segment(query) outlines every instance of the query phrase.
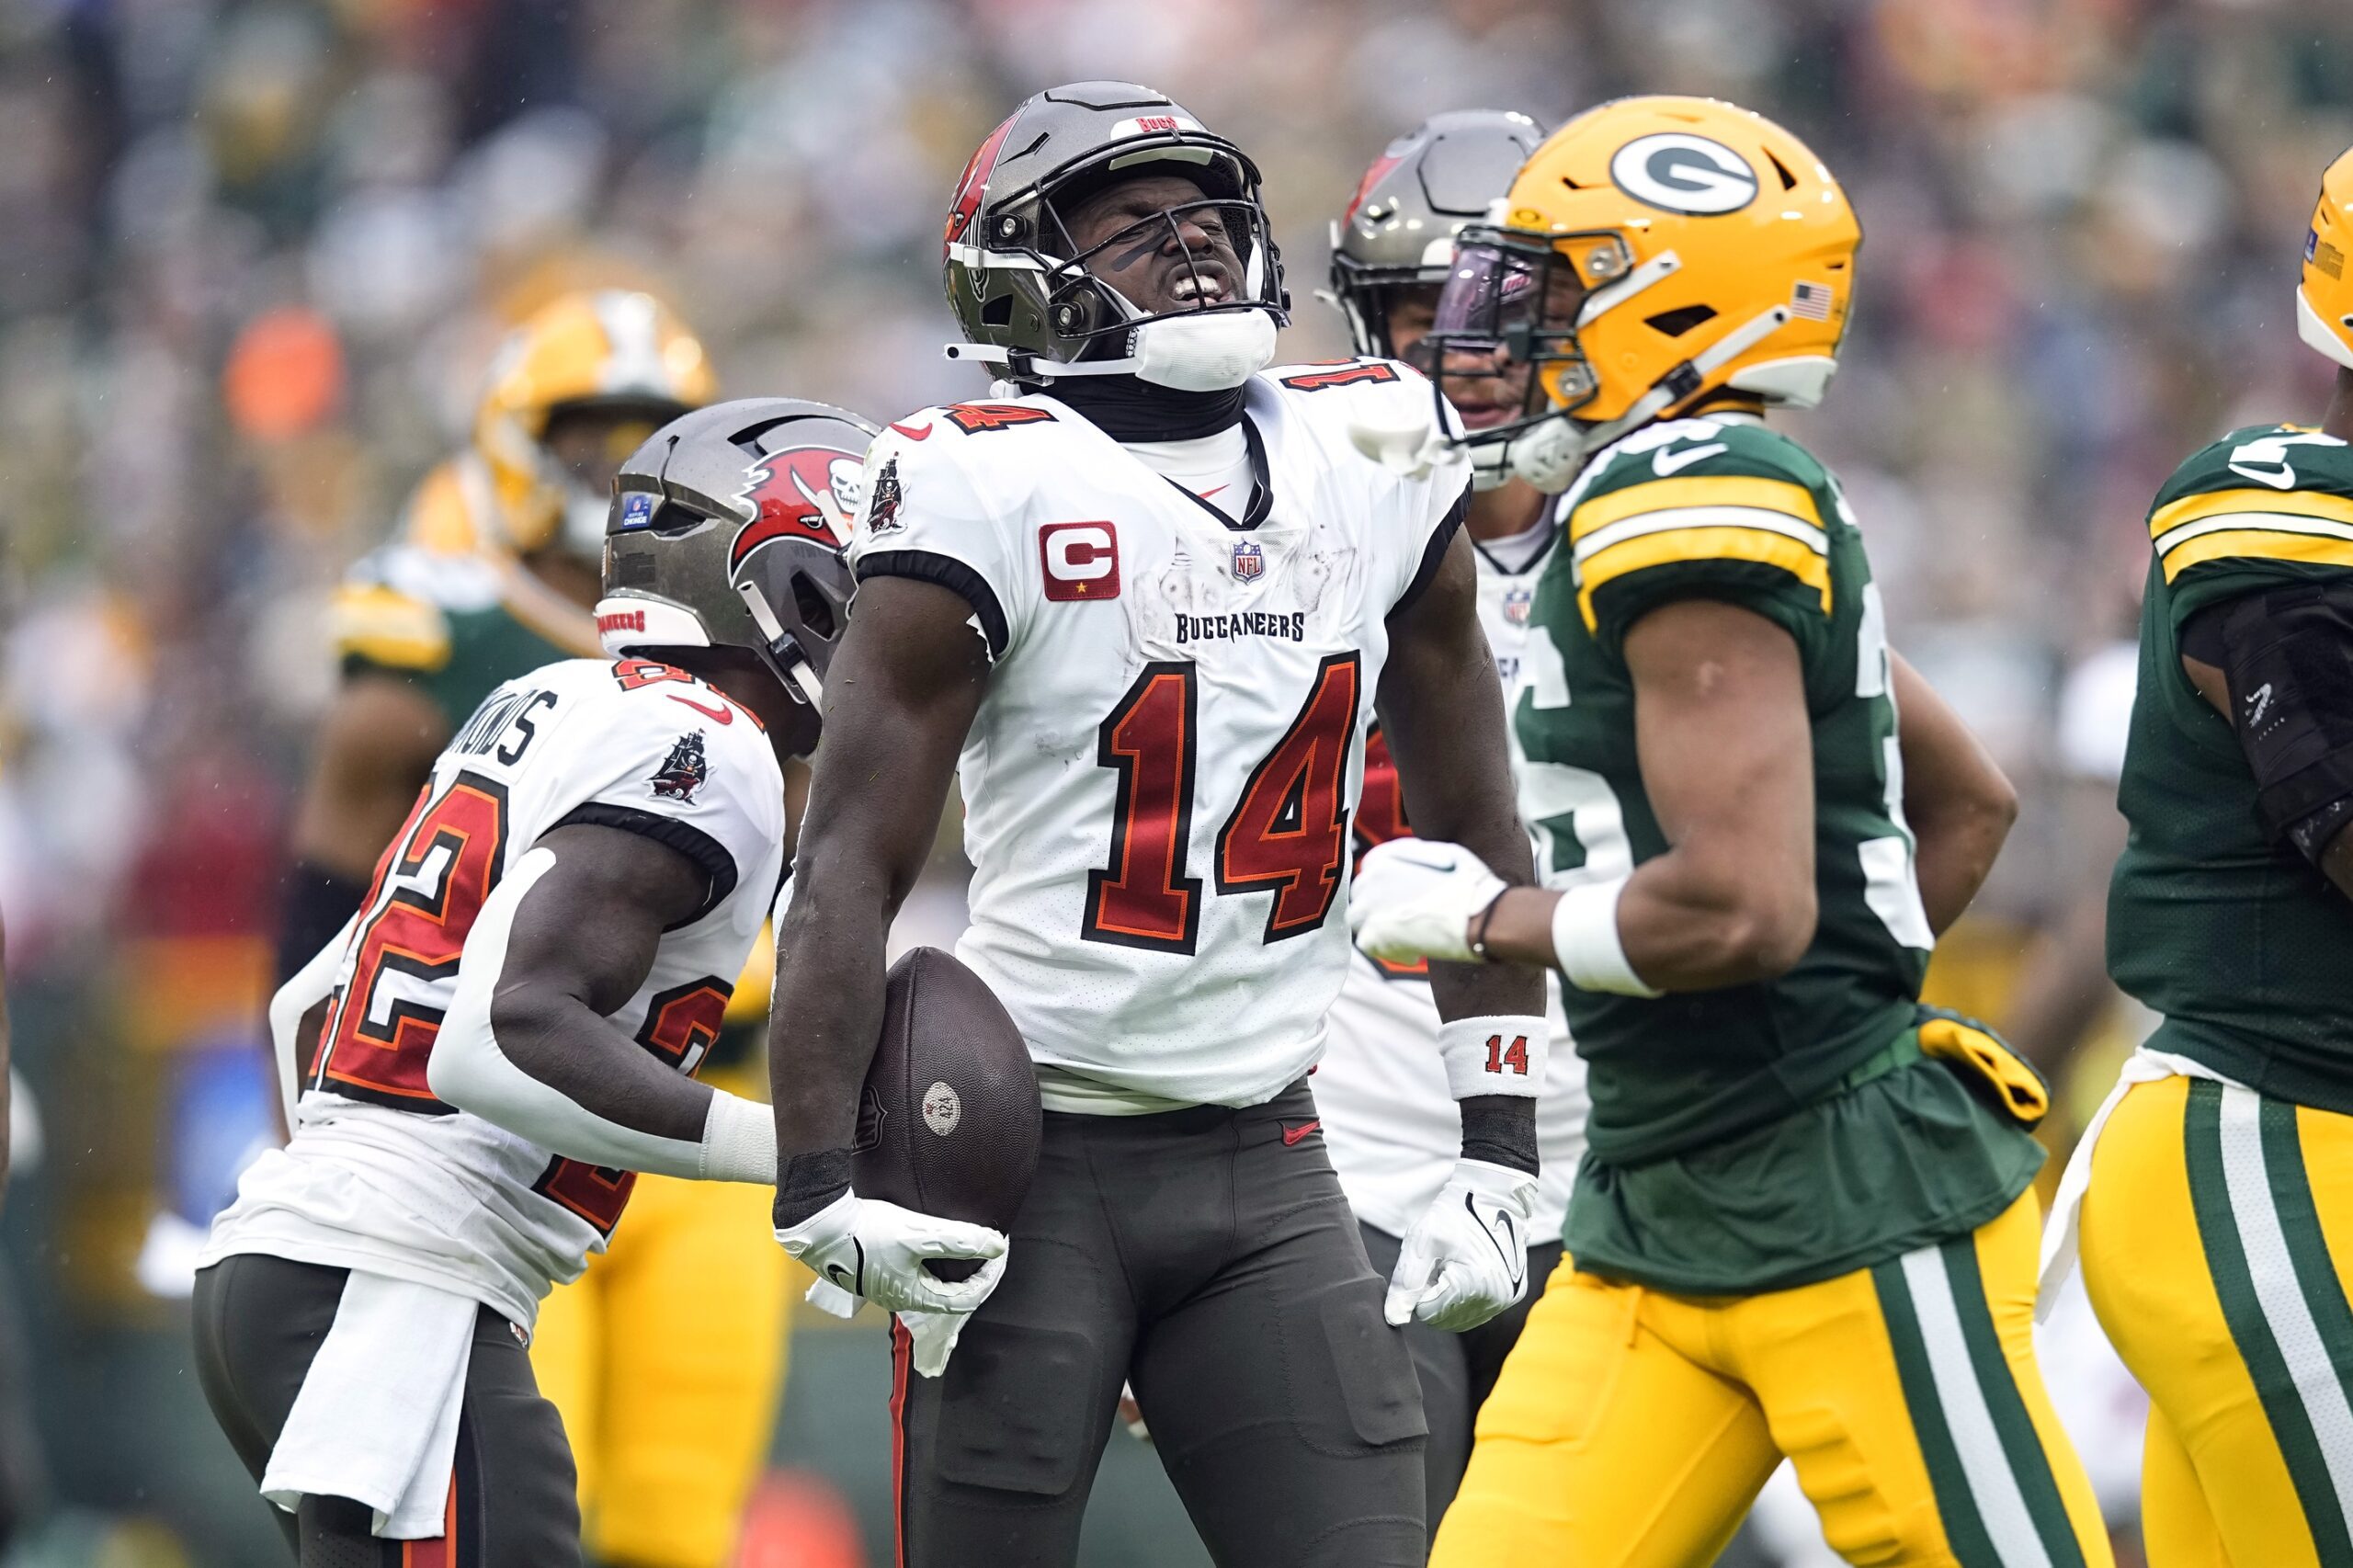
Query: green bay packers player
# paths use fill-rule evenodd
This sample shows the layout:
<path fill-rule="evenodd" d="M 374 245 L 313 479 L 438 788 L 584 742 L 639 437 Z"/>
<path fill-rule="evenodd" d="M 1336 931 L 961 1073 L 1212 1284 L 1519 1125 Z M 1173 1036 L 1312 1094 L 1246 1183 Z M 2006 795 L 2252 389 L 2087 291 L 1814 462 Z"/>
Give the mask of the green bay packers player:
<path fill-rule="evenodd" d="M 344 925 L 443 747 L 484 696 L 503 682 L 559 658 L 602 657 L 593 606 L 612 479 L 623 460 L 660 425 L 712 399 L 716 383 L 703 346 L 667 308 L 644 293 L 609 289 L 563 295 L 534 312 L 502 344 L 491 365 L 470 444 L 421 481 L 392 540 L 358 563 L 334 599 L 332 619 L 344 679 L 324 722 L 296 825 L 280 970 L 290 974 Z M 587 1544 L 603 1562 L 658 1568 L 712 1568 L 730 1549 L 741 1504 L 765 1454 L 783 1369 L 788 1278 L 760 1231 L 765 1198 L 755 1188 L 647 1176 L 638 1181 L 628 1223 L 581 1280 L 550 1296 L 534 1328 L 533 1364 L 541 1389 L 562 1412 L 578 1468 Z M 748 1050 L 724 1051 L 750 1031 L 731 1027 L 703 1078 L 750 1094 L 760 1088 Z M 692 1320 L 699 1332 L 677 1335 L 647 1326 Z"/>
<path fill-rule="evenodd" d="M 1439 1568 L 1576 1562 L 1582 1568 L 1672 1568 L 1713 1561 L 1769 1472 L 1789 1457 L 1834 1546 L 1853 1563 L 2105 1568 L 2110 1558 L 2093 1498 L 2031 1360 L 2040 1081 L 1987 1031 L 1916 1006 L 1934 937 L 1974 895 L 2015 811 L 2009 786 L 1959 721 L 1890 649 L 1860 532 L 1832 473 L 1760 414 L 1817 401 L 1834 367 L 1851 299 L 1858 229 L 1843 192 L 1812 152 L 1772 122 L 1713 100 L 1639 97 L 1601 107 L 1563 126 L 1521 170 L 1495 225 L 1464 232 L 1433 336 L 1442 388 L 1500 384 L 1526 401 L 1505 434 L 1515 471 L 1562 495 L 1564 538 L 1539 587 L 1512 706 L 1523 814 L 1538 835 L 1541 888 L 1506 887 L 1458 846 L 1404 839 L 1368 854 L 1350 904 L 1360 944 L 1388 960 L 1474 958 L 1559 968 L 1565 1014 L 1588 1073 L 1591 1120 L 1556 1271 L 1479 1415 L 1474 1453 L 1431 1559 Z"/>
<path fill-rule="evenodd" d="M 1376 1271 L 1393 1272 L 1413 1221 L 1447 1181 L 1461 1144 L 1461 1123 L 1438 1047 L 1442 1025 L 1425 965 L 1382 964 L 1358 952 L 1327 1018 L 1328 1046 L 1313 1083 L 1327 1148 Z M 1428 365 L 1421 348 L 1451 265 L 1454 234 L 1485 215 L 1545 134 L 1529 116 L 1498 109 L 1443 112 L 1394 140 L 1369 168 L 1335 229 L 1330 295 L 1347 316 L 1358 355 Z M 1503 470 L 1499 451 L 1472 448 L 1474 480 L 1462 524 L 1475 560 L 1479 618 L 1499 677 L 1507 688 L 1522 658 L 1535 587 L 1558 540 L 1552 499 Z M 1526 1296 L 1483 1324 L 1456 1333 L 1413 1322 L 1400 1329 L 1414 1360 L 1428 1436 L 1423 1453 L 1428 1524 L 1434 1532 L 1468 1462 L 1474 1419 L 1519 1331 L 1531 1300 Z M 1540 1175 L 1527 1233 L 1529 1278 L 1540 1281 L 1559 1261 L 1561 1224 L 1584 1140 L 1582 1072 L 1559 1021 L 1558 998 L 1548 991 L 1547 1017 L 1555 1028 L 1537 1121 Z M 1359 850 L 1409 833 L 1401 781 L 1379 726 L 1368 733 L 1364 776 L 1352 829 Z M 1466 431 L 1508 422 L 1514 412 L 1492 402 L 1456 405 Z"/>
<path fill-rule="evenodd" d="M 2141 665 L 2119 801 L 2131 832 L 2110 884 L 2108 953 L 2112 978 L 2162 1018 L 2078 1148 L 2054 1216 L 2045 1285 L 2056 1285 L 2078 1241 L 2089 1296 L 2116 1348 L 2154 1401 L 2143 1456 L 2143 1532 L 2152 1568 L 2299 1568 L 2353 1562 L 2353 1328 L 2345 1261 L 2353 1255 L 2353 836 L 2339 831 L 2353 814 L 2353 153 L 2329 166 L 2307 234 L 2297 310 L 2302 337 L 2339 367 L 2336 393 L 2317 428 L 2280 424 L 2237 429 L 2187 460 L 2158 492 L 2148 520 L 2154 550 L 2140 631 Z"/>

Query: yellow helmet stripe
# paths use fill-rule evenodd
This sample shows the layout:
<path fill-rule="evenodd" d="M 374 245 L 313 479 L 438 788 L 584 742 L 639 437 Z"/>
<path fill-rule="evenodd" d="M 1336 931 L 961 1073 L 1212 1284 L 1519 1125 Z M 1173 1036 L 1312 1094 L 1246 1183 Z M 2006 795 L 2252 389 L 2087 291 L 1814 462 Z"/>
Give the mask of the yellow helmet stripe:
<path fill-rule="evenodd" d="M 1825 615 L 1832 607 L 1832 585 L 1827 557 L 1781 532 L 1754 528 L 1716 526 L 1676 528 L 1629 539 L 1595 555 L 1580 571 L 1579 607 L 1589 632 L 1598 629 L 1592 598 L 1597 588 L 1620 577 L 1653 566 L 1679 562 L 1712 560 L 1745 561 L 1779 566 L 1818 593 Z"/>
<path fill-rule="evenodd" d="M 2150 530 L 2161 551 L 2169 548 L 2165 537 L 2185 525 L 2218 516 L 2241 513 L 2287 515 L 2353 524 L 2353 498 L 2313 491 L 2283 492 L 2272 489 L 2241 488 L 2188 495 L 2157 509 L 2150 517 Z"/>
<path fill-rule="evenodd" d="M 1718 506 L 1749 507 L 1786 515 L 1821 530 L 1824 525 L 1811 492 L 1794 483 L 1745 475 L 1716 475 L 1661 479 L 1643 483 L 1585 501 L 1574 509 L 1569 519 L 1569 537 L 1573 542 L 1625 518 L 1649 512 Z"/>
<path fill-rule="evenodd" d="M 2353 538 L 2339 536 L 2334 529 L 2327 533 L 2291 532 L 2270 528 L 2228 528 L 2188 540 L 2162 558 L 2166 581 L 2170 583 L 2189 567 L 2210 561 L 2234 557 L 2248 557 L 2353 568 Z"/>

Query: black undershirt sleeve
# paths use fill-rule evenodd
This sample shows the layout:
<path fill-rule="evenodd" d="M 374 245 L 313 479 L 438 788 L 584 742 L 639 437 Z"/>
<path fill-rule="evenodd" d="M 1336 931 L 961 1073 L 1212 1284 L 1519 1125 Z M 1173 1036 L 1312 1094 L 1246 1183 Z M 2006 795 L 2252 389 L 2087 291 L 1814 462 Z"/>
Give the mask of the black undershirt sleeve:
<path fill-rule="evenodd" d="M 2353 578 L 2329 578 L 2245 594 L 2196 613 L 2183 626 L 2179 646 L 2187 656 L 2222 670 L 2230 699 L 2230 719 L 2256 785 L 2256 812 L 2268 834 L 2315 863 L 2353 816 Z"/>

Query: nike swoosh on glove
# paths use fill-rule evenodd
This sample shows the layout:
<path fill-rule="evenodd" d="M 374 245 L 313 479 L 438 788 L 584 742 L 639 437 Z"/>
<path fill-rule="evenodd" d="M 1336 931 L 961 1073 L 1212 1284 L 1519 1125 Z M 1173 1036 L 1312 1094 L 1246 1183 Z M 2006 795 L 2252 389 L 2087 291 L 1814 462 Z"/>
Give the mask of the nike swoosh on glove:
<path fill-rule="evenodd" d="M 1475 854 L 1459 845 L 1408 837 L 1378 845 L 1366 854 L 1350 888 L 1347 919 L 1358 946 L 1373 958 L 1406 964 L 1425 958 L 1454 961 L 1475 961 L 1469 945 L 1471 922 L 1504 892 L 1506 884 Z"/>
<path fill-rule="evenodd" d="M 1386 1321 L 1396 1327 L 1415 1320 L 1444 1331 L 1460 1332 L 1479 1326 L 1517 1301 L 1527 1287 L 1526 1233 L 1537 1186 L 1532 1176 L 1484 1161 L 1459 1160 L 1449 1181 L 1404 1239 L 1383 1306 Z"/>
<path fill-rule="evenodd" d="M 823 1309 L 847 1317 L 840 1296 L 859 1298 L 888 1310 L 966 1314 L 981 1306 L 1002 1276 L 1008 1243 L 1004 1233 L 981 1226 L 939 1218 L 847 1191 L 793 1227 L 774 1232 L 787 1252 L 812 1268 L 830 1292 L 813 1289 L 809 1299 Z M 932 1259 L 982 1259 L 982 1267 L 967 1280 L 949 1282 L 923 1268 L 924 1262 Z"/>

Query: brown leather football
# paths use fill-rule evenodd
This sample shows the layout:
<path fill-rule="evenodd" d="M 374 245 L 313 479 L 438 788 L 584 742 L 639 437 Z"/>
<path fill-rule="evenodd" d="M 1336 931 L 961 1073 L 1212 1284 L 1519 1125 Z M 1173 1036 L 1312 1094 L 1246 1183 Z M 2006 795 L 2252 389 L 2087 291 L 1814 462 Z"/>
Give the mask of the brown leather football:
<path fill-rule="evenodd" d="M 1042 1132 L 1041 1107 L 1030 1058 L 1015 1023 L 988 986 L 955 957 L 936 948 L 916 948 L 903 955 L 887 975 L 883 1028 L 863 1087 L 852 1177 L 857 1192 L 922 1212 L 1009 1232 L 1035 1173 Z M 967 1260 L 929 1265 L 942 1278 L 965 1278 L 978 1265 Z"/>

